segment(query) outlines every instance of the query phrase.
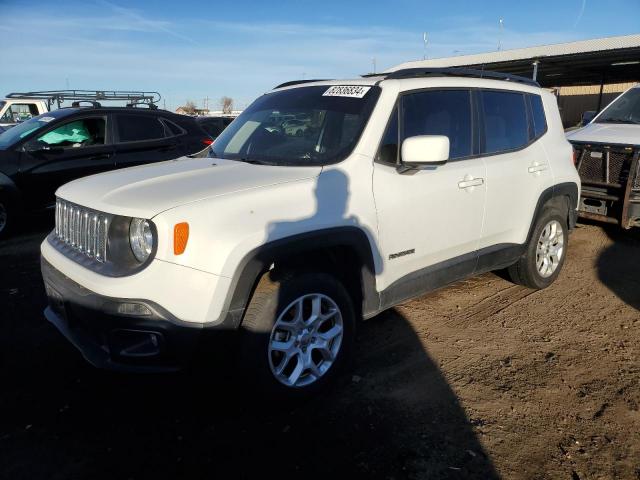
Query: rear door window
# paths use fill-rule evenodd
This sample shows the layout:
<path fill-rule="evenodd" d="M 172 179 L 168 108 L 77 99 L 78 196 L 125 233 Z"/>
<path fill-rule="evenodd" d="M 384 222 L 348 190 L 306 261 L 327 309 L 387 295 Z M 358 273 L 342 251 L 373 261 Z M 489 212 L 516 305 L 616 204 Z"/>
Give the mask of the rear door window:
<path fill-rule="evenodd" d="M 119 142 L 124 142 L 145 141 L 161 139 L 165 137 L 165 130 L 164 126 L 157 117 L 142 115 L 133 115 L 121 114 L 117 116 L 117 129 Z"/>
<path fill-rule="evenodd" d="M 481 102 L 484 114 L 484 144 L 483 153 L 491 154 L 518 149 L 528 145 L 529 139 L 527 113 L 524 94 L 518 92 L 496 91 L 485 90 L 481 92 Z"/>

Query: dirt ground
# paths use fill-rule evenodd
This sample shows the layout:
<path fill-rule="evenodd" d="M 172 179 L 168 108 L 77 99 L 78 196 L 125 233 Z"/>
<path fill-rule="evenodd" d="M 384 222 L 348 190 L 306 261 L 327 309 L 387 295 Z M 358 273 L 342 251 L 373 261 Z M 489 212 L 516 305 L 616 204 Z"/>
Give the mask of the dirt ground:
<path fill-rule="evenodd" d="M 269 404 L 265 399 L 244 393 L 241 376 L 230 365 L 220 364 L 222 374 L 213 372 L 155 376 L 133 376 L 96 371 L 42 318 L 45 299 L 39 274 L 38 245 L 50 226 L 45 224 L 0 244 L 0 478 L 13 479 L 348 478 L 640 479 L 640 235 L 594 225 L 582 225 L 571 235 L 567 263 L 558 281 L 546 291 L 530 291 L 490 274 L 462 282 L 393 309 L 361 325 L 355 364 L 330 392 L 296 407 Z"/>

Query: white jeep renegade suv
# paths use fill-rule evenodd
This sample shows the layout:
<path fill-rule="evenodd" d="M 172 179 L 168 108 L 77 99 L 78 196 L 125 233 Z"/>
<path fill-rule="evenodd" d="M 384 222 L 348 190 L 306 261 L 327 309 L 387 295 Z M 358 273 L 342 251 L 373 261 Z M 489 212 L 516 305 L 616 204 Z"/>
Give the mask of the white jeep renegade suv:
<path fill-rule="evenodd" d="M 565 138 L 555 98 L 528 79 L 486 72 L 455 69 L 410 69 L 353 80 L 289 82 L 258 98 L 214 142 L 211 158 L 170 161 L 105 173 L 71 182 L 57 190 L 56 228 L 42 244 L 42 270 L 49 300 L 45 315 L 95 366 L 142 371 L 173 370 L 183 365 L 204 339 L 237 330 L 239 360 L 257 383 L 278 392 L 295 394 L 317 389 L 334 377 L 349 354 L 357 321 L 452 282 L 490 270 L 505 269 L 514 282 L 540 290 L 556 280 L 565 259 L 569 231 L 575 224 L 580 182 L 572 160 L 572 148 Z M 305 128 L 292 134 L 283 123 L 290 118 L 300 119 Z M 210 353 L 218 347 L 206 341 Z"/>

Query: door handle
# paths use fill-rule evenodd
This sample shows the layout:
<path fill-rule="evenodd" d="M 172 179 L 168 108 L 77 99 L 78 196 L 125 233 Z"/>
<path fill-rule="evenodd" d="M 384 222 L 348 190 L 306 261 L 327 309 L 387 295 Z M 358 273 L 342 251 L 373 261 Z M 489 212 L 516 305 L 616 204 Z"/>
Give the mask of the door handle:
<path fill-rule="evenodd" d="M 535 162 L 529 167 L 528 168 L 528 172 L 534 174 L 544 171 L 548 168 L 546 164 L 539 164 Z"/>
<path fill-rule="evenodd" d="M 89 156 L 89 160 L 101 160 L 108 159 L 113 155 L 108 153 L 106 154 L 101 154 L 90 157 Z"/>
<path fill-rule="evenodd" d="M 483 185 L 485 179 L 481 178 L 474 178 L 468 175 L 466 175 L 463 181 L 458 182 L 458 187 L 461 189 L 465 189 L 477 186 Z"/>

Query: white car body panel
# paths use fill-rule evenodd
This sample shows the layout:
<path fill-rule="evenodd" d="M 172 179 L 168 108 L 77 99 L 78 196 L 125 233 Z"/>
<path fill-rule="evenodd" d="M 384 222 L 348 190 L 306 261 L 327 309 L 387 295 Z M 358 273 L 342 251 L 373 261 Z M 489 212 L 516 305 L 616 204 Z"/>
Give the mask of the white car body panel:
<path fill-rule="evenodd" d="M 571 141 L 590 142 L 609 144 L 640 145 L 640 125 L 628 124 L 602 123 L 591 123 L 580 129 L 567 133 L 567 139 Z"/>
<path fill-rule="evenodd" d="M 175 160 L 132 167 L 91 176 L 73 181 L 59 188 L 56 195 L 79 205 L 91 205 L 94 209 L 119 215 L 151 218 L 163 211 L 183 205 L 244 190 L 270 185 L 274 185 L 317 176 L 321 167 L 274 167 L 257 166 L 235 161 L 207 158 L 191 158 L 183 157 Z"/>

